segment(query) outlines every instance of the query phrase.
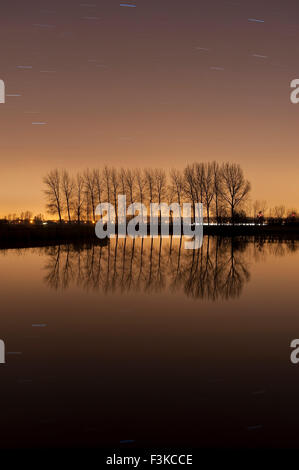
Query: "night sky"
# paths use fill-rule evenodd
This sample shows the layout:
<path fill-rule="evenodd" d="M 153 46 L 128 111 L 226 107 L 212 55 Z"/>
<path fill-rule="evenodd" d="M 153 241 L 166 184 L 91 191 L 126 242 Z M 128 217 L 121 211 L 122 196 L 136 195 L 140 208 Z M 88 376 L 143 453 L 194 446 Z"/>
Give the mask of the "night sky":
<path fill-rule="evenodd" d="M 12 211 L 18 213 L 27 209 L 45 213 L 42 180 L 43 174 L 55 167 L 70 169 L 74 174 L 77 170 L 108 165 L 131 167 L 182 167 L 195 161 L 228 160 L 241 163 L 253 187 L 252 199 L 267 199 L 269 206 L 283 204 L 288 208 L 299 207 L 298 175 L 299 167 L 298 148 L 299 106 L 290 103 L 290 81 L 299 77 L 299 0 L 238 0 L 138 0 L 127 2 L 112 0 L 67 0 L 37 1 L 1 1 L 0 12 L 0 77 L 6 84 L 6 103 L 0 105 L 0 148 L 1 162 L 0 185 L 0 217 Z M 135 6 L 120 6 L 129 3 Z"/>

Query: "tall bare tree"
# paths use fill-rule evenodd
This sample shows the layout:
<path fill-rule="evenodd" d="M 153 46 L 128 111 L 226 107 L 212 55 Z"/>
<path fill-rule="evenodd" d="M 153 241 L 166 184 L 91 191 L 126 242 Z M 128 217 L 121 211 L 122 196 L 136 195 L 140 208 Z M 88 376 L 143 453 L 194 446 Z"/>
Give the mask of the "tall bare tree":
<path fill-rule="evenodd" d="M 196 195 L 196 202 L 198 202 L 203 203 L 204 195 L 204 190 L 205 170 L 205 164 L 203 163 L 197 163 L 193 165 L 194 170 L 193 170 L 195 178 L 195 183 L 194 187 Z"/>
<path fill-rule="evenodd" d="M 139 202 L 142 204 L 144 204 L 145 200 L 146 182 L 145 176 L 141 169 L 136 169 L 135 174 L 135 175 L 137 190 L 139 197 Z M 143 219 L 143 208 L 141 215 Z"/>
<path fill-rule="evenodd" d="M 213 161 L 211 165 L 212 165 L 213 179 L 214 201 L 215 211 L 216 220 L 217 224 L 219 223 L 220 215 L 221 198 L 222 178 L 221 173 L 221 169 L 219 165 L 216 161 Z"/>
<path fill-rule="evenodd" d="M 65 170 L 63 170 L 61 180 L 62 193 L 63 193 L 65 205 L 67 213 L 69 224 L 71 221 L 71 213 L 73 204 L 73 200 L 74 183 L 68 172 Z"/>
<path fill-rule="evenodd" d="M 243 171 L 240 165 L 232 163 L 224 163 L 221 170 L 223 181 L 223 186 L 221 192 L 222 197 L 226 202 L 230 209 L 232 223 L 234 224 L 235 214 L 236 209 L 242 202 L 246 200 L 251 188 L 249 181 L 245 179 Z"/>
<path fill-rule="evenodd" d="M 88 198 L 92 213 L 92 217 L 93 221 L 95 221 L 95 217 L 96 199 L 96 190 L 97 190 L 96 186 L 96 182 L 94 176 L 94 172 L 92 172 L 88 169 L 87 169 L 84 174 L 84 180 L 86 193 L 86 197 Z"/>
<path fill-rule="evenodd" d="M 164 198 L 165 199 L 166 199 L 167 191 L 167 181 L 165 171 L 161 169 L 155 169 L 154 173 L 155 181 L 155 185 L 158 203 L 160 205 Z M 162 211 L 160 210 L 159 210 L 159 222 L 161 226 Z"/>
<path fill-rule="evenodd" d="M 171 169 L 170 172 L 170 193 L 174 194 L 176 199 L 176 201 L 181 207 L 181 201 L 183 196 L 184 186 L 184 180 L 183 176 L 181 172 L 175 169 Z"/>
<path fill-rule="evenodd" d="M 75 180 L 74 185 L 74 203 L 73 205 L 74 211 L 76 218 L 78 224 L 80 224 L 82 216 L 82 213 L 84 201 L 84 180 L 81 174 L 78 173 Z"/>
<path fill-rule="evenodd" d="M 155 183 L 154 185 L 155 180 L 154 175 L 154 171 L 150 168 L 144 170 L 144 174 L 146 183 L 146 188 L 148 196 L 149 205 L 151 205 L 151 203 L 153 203 L 155 195 Z"/>
<path fill-rule="evenodd" d="M 184 192 L 188 201 L 191 202 L 193 210 L 193 217 L 195 217 L 195 203 L 198 202 L 196 186 L 196 178 L 194 168 L 194 166 L 187 165 L 187 166 L 184 170 Z"/>
<path fill-rule="evenodd" d="M 166 197 L 167 185 L 167 181 L 165 171 L 161 169 L 155 169 L 154 174 L 155 182 L 155 186 L 157 197 L 158 203 L 161 204 L 162 200 Z"/>
<path fill-rule="evenodd" d="M 135 172 L 135 175 L 137 190 L 139 198 L 139 202 L 144 205 L 145 195 L 146 183 L 145 176 L 142 171 L 138 168 Z"/>
<path fill-rule="evenodd" d="M 122 195 L 126 195 L 126 172 L 124 168 L 121 168 L 119 171 L 119 175 L 120 187 L 121 193 Z"/>
<path fill-rule="evenodd" d="M 117 170 L 114 168 L 112 168 L 110 173 L 111 179 L 112 192 L 115 210 L 115 214 L 117 218 L 117 205 L 118 189 L 120 184 L 119 177 Z"/>
<path fill-rule="evenodd" d="M 106 166 L 105 165 L 103 172 L 103 181 L 106 199 L 105 203 L 106 202 L 110 203 L 111 199 L 111 169 Z M 109 205 L 108 213 L 108 217 L 110 220 L 110 207 Z"/>
<path fill-rule="evenodd" d="M 210 223 L 210 209 L 212 201 L 214 197 L 213 171 L 213 167 L 211 163 L 208 163 L 204 165 L 203 170 L 203 198 L 205 205 L 207 216 L 208 226 Z"/>
<path fill-rule="evenodd" d="M 93 171 L 93 175 L 96 193 L 96 203 L 99 204 L 102 202 L 103 185 L 101 173 L 99 169 L 94 169 Z"/>
<path fill-rule="evenodd" d="M 105 192 L 106 202 L 110 203 L 111 199 L 111 169 L 106 166 L 105 165 L 103 172 L 103 180 L 104 188 Z"/>
<path fill-rule="evenodd" d="M 47 211 L 51 214 L 57 214 L 58 216 L 59 222 L 62 222 L 62 217 L 63 205 L 61 189 L 61 177 L 58 169 L 54 169 L 49 172 L 43 179 L 43 181 L 46 186 L 44 192 L 47 198 Z"/>
<path fill-rule="evenodd" d="M 130 204 L 133 204 L 134 200 L 135 184 L 135 174 L 131 169 L 127 169 L 125 173 L 125 175 L 126 185 L 130 202 Z"/>

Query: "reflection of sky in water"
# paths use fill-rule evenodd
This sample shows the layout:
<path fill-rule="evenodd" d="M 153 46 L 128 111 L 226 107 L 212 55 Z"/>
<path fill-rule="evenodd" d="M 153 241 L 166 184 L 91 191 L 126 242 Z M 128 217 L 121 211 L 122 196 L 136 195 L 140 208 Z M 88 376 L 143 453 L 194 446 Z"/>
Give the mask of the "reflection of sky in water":
<path fill-rule="evenodd" d="M 298 243 L 247 241 L 219 240 L 205 237 L 202 249 L 196 253 L 180 248 L 179 240 L 155 239 L 152 247 L 150 239 L 140 240 L 111 240 L 110 246 L 81 249 L 68 246 L 0 251 L 1 338 L 5 341 L 7 355 L 1 383 L 2 399 L 0 406 L 2 425 L 0 435 L 2 445 L 56 445 L 71 446 L 117 444 L 132 439 L 137 446 L 161 445 L 224 446 L 278 446 L 297 442 L 298 406 L 298 368 L 289 362 L 290 340 L 298 336 Z"/>

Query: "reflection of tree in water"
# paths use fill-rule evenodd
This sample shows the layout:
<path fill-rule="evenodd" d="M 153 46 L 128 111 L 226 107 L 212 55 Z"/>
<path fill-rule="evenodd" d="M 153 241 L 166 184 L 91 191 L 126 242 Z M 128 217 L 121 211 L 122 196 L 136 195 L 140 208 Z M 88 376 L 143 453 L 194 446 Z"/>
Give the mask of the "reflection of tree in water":
<path fill-rule="evenodd" d="M 179 275 L 183 283 L 186 295 L 196 298 L 215 300 L 240 296 L 244 283 L 248 281 L 250 276 L 247 266 L 244 248 L 246 246 L 231 240 L 213 237 L 206 237 L 203 246 L 201 250 L 189 252 L 184 257 Z"/>
<path fill-rule="evenodd" d="M 287 241 L 283 239 L 279 239 L 272 237 L 260 237 L 256 239 L 252 245 L 253 251 L 252 255 L 256 261 L 265 261 L 268 254 L 275 256 L 283 257 L 289 254 L 295 253 L 298 249 L 298 241 L 294 239 Z"/>
<path fill-rule="evenodd" d="M 286 253 L 296 251 L 298 246 L 296 242 L 292 243 L 255 240 L 235 239 L 205 236 L 202 248 L 198 250 L 185 250 L 183 238 L 162 238 L 112 239 L 107 246 L 91 245 L 74 246 L 66 245 L 46 248 L 47 260 L 45 267 L 46 275 L 44 279 L 48 286 L 55 289 L 66 289 L 74 283 L 86 290 L 99 290 L 105 293 L 119 292 L 123 293 L 134 292 L 132 293 L 145 292 L 150 294 L 162 292 L 167 289 L 174 293 L 182 291 L 189 297 L 212 300 L 236 298 L 240 296 L 244 285 L 250 280 L 249 261 L 252 257 L 256 259 L 265 257 L 267 253 L 281 256 Z"/>

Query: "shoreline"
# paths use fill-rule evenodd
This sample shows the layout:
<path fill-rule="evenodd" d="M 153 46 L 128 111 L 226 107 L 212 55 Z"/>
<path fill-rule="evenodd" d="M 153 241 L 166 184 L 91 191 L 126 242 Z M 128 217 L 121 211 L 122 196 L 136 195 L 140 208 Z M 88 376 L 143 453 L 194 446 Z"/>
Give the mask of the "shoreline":
<path fill-rule="evenodd" d="M 102 240 L 96 237 L 95 232 L 94 224 L 71 225 L 65 224 L 55 224 L 46 226 L 18 225 L 5 225 L 0 226 L 0 249 L 40 247 L 52 246 L 66 244 L 81 244 L 108 245 L 108 238 Z M 203 225 L 203 236 L 216 236 L 228 238 L 241 237 L 252 237 L 272 239 L 278 239 L 291 241 L 299 240 L 299 225 L 288 225 L 220 225 Z M 170 236 L 172 236 L 172 227 L 170 223 Z M 159 235 L 161 231 L 159 225 L 158 230 Z M 150 235 L 148 225 L 148 236 Z"/>

